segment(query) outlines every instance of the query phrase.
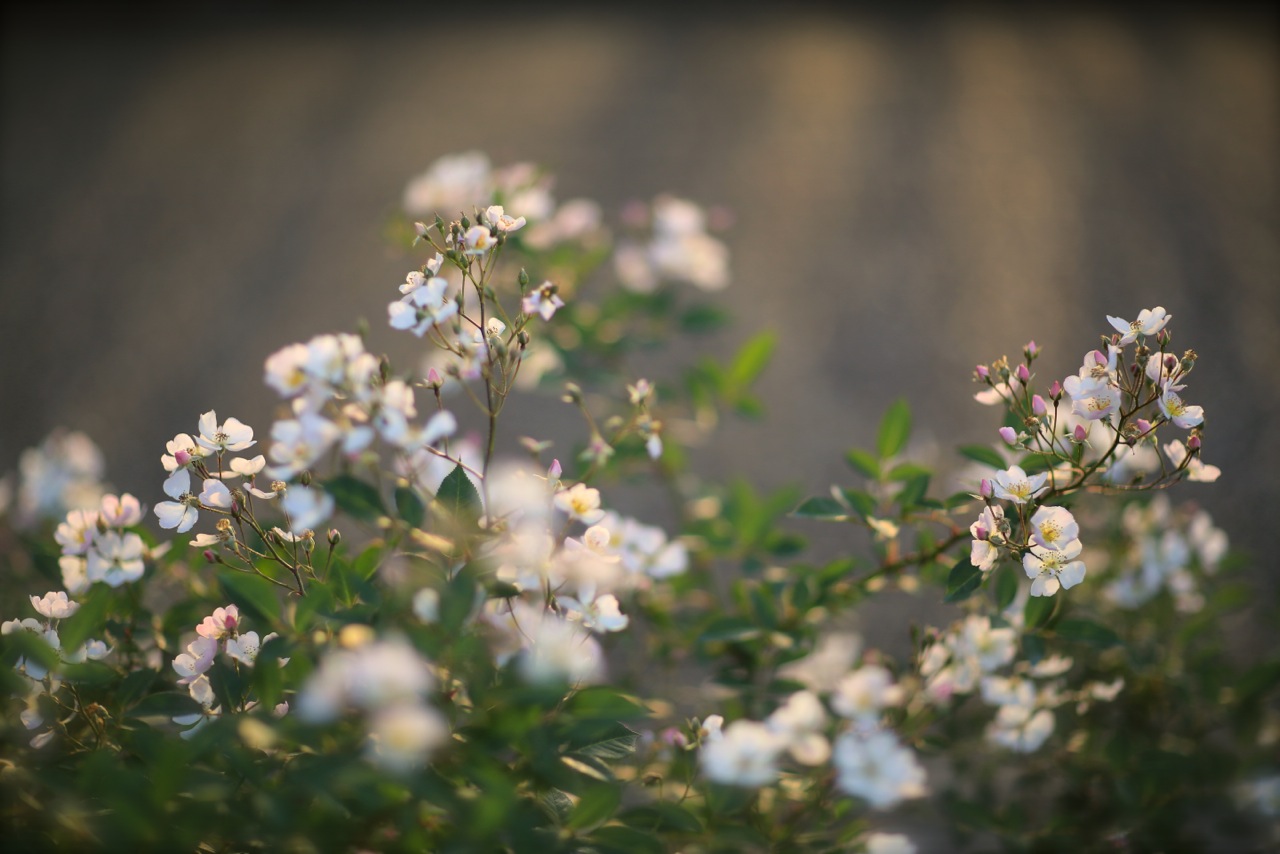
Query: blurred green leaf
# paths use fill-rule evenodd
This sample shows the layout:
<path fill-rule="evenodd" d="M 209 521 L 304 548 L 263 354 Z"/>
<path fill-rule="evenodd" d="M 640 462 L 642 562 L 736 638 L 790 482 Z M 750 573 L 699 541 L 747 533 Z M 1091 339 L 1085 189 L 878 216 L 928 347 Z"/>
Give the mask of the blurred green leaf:
<path fill-rule="evenodd" d="M 1004 458 L 994 448 L 984 445 L 964 445 L 957 450 L 965 458 L 998 470 L 1003 470 L 1007 467 Z"/>
<path fill-rule="evenodd" d="M 630 809 L 619 815 L 619 820 L 625 824 L 638 830 L 650 832 L 664 832 L 700 833 L 704 827 L 698 817 L 680 804 L 668 801 L 656 801 L 654 803 Z"/>
<path fill-rule="evenodd" d="M 762 633 L 760 627 L 754 623 L 739 617 L 719 617 L 712 621 L 699 637 L 700 643 L 727 642 L 738 642 L 758 638 Z"/>
<path fill-rule="evenodd" d="M 995 587 L 996 609 L 1002 611 L 1010 605 L 1016 597 L 1018 591 L 1019 581 L 1017 571 L 1009 564 L 998 567 L 995 571 L 997 575 Z"/>
<path fill-rule="evenodd" d="M 848 518 L 848 510 L 833 498 L 817 496 L 808 498 L 793 511 L 791 515 L 803 518 L 839 520 Z"/>
<path fill-rule="evenodd" d="M 685 310 L 680 317 L 680 325 L 683 331 L 697 334 L 712 331 L 725 325 L 729 319 L 728 312 L 710 303 L 694 305 Z"/>
<path fill-rule="evenodd" d="M 877 507 L 877 501 L 867 493 L 855 490 L 844 489 L 840 492 L 853 510 L 864 519 L 875 515 Z"/>
<path fill-rule="evenodd" d="M 1028 630 L 1035 629 L 1047 624 L 1054 612 L 1057 597 L 1029 597 L 1024 610 L 1024 617 L 1025 625 Z"/>
<path fill-rule="evenodd" d="M 591 848 L 602 854 L 664 854 L 668 850 L 662 840 L 648 833 L 643 833 L 632 828 L 618 825 L 610 825 L 596 829 L 588 839 Z"/>
<path fill-rule="evenodd" d="M 905 446 L 911 430 L 911 415 L 909 406 L 905 400 L 899 399 L 890 406 L 881 422 L 877 438 L 877 454 L 882 459 L 887 459 L 899 453 Z"/>
<path fill-rule="evenodd" d="M 897 503 L 905 510 L 919 505 L 925 497 L 932 477 L 927 472 L 910 479 L 896 498 Z"/>
<path fill-rule="evenodd" d="M 343 474 L 324 482 L 324 489 L 333 496 L 337 506 L 353 518 L 371 523 L 387 513 L 380 494 L 373 486 L 352 475 Z"/>
<path fill-rule="evenodd" d="M 621 803 L 622 791 L 619 785 L 600 785 L 587 788 L 574 808 L 567 822 L 568 827 L 579 830 L 600 824 L 612 817 Z"/>
<path fill-rule="evenodd" d="M 81 607 L 70 617 L 60 621 L 58 628 L 58 633 L 62 647 L 70 651 L 78 649 L 84 642 L 96 633 L 100 632 L 116 595 L 116 591 L 104 584 L 93 585 L 84 595 L 76 598 Z"/>
<path fill-rule="evenodd" d="M 226 597 L 232 602 L 245 609 L 271 626 L 277 625 L 281 615 L 281 607 L 275 591 L 277 588 L 267 580 L 256 575 L 242 572 L 219 566 L 217 573 L 217 579 Z"/>
<path fill-rule="evenodd" d="M 615 689 L 602 686 L 595 686 L 578 691 L 566 702 L 565 707 L 569 714 L 583 720 L 597 720 L 622 721 L 648 717 L 648 710 L 638 700 Z"/>
<path fill-rule="evenodd" d="M 878 458 L 866 451 L 852 447 L 845 453 L 845 458 L 849 465 L 865 476 L 872 479 L 878 479 L 880 474 L 880 464 Z"/>
<path fill-rule="evenodd" d="M 1063 639 L 1083 643 L 1100 648 L 1104 648 L 1116 645 L 1121 642 L 1119 636 L 1112 630 L 1095 622 L 1084 619 L 1063 619 L 1054 626 L 1055 633 Z"/>
<path fill-rule="evenodd" d="M 731 388 L 739 393 L 749 387 L 759 376 L 767 366 L 776 344 L 776 335 L 769 330 L 758 334 L 747 341 L 738 352 L 734 358 L 727 373 L 727 379 Z"/>
<path fill-rule="evenodd" d="M 414 528 L 421 528 L 425 518 L 425 504 L 414 489 L 402 486 L 396 488 L 394 492 L 394 501 L 400 518 Z"/>
<path fill-rule="evenodd" d="M 947 580 L 947 591 L 943 601 L 951 603 L 961 601 L 968 598 L 981 586 L 983 573 L 971 563 L 969 556 L 964 556 L 952 567 Z"/>

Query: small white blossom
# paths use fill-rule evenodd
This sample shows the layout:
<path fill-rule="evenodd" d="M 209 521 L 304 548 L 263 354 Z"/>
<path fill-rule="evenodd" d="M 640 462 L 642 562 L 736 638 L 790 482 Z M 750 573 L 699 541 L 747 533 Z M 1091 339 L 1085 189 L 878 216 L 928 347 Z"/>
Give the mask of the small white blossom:
<path fill-rule="evenodd" d="M 63 619 L 71 616 L 79 609 L 80 605 L 70 599 L 65 591 L 47 592 L 43 597 L 29 596 L 31 603 L 37 612 L 49 619 Z"/>
<path fill-rule="evenodd" d="M 1159 407 L 1164 415 L 1177 426 L 1188 430 L 1203 423 L 1203 408 L 1199 406 L 1188 405 L 1184 403 L 1171 384 L 1166 383 L 1158 402 Z"/>
<path fill-rule="evenodd" d="M 301 533 L 308 529 L 314 529 L 329 518 L 333 512 L 335 504 L 333 496 L 323 490 L 307 487 L 296 486 L 290 488 L 282 500 L 282 509 L 290 517 L 290 530 L 295 533 Z"/>
<path fill-rule="evenodd" d="M 584 484 L 579 483 L 569 489 L 558 492 L 554 498 L 555 506 L 569 515 L 571 519 L 576 519 L 588 525 L 593 525 L 603 519 L 605 514 L 600 507 L 600 494 L 598 490 L 588 487 Z"/>
<path fill-rule="evenodd" d="M 1048 477 L 1047 472 L 1032 476 L 1028 476 L 1021 467 L 1013 465 L 1008 470 L 996 473 L 993 484 L 994 494 L 996 498 L 1013 501 L 1018 504 L 1024 504 L 1044 490 Z"/>
<path fill-rule="evenodd" d="M 1140 311 L 1136 320 L 1131 322 L 1108 315 L 1107 320 L 1122 336 L 1119 342 L 1120 346 L 1124 346 L 1134 341 L 1138 335 L 1151 336 L 1159 333 L 1172 318 L 1161 305 L 1151 309 L 1144 309 Z"/>
<path fill-rule="evenodd" d="M 710 779 L 718 783 L 748 787 L 764 786 L 776 781 L 778 774 L 777 760 L 786 746 L 786 740 L 763 723 L 739 719 L 723 729 L 722 738 L 704 741 L 701 762 L 703 773 Z"/>
<path fill-rule="evenodd" d="M 86 577 L 91 583 L 101 581 L 112 587 L 135 581 L 143 576 L 145 544 L 137 533 L 122 534 L 115 531 L 108 531 L 100 536 L 87 556 Z"/>
<path fill-rule="evenodd" d="M 837 738 L 832 760 L 837 772 L 837 785 L 844 791 L 866 801 L 874 809 L 888 809 L 905 799 L 921 797 L 926 794 L 925 773 L 912 750 L 900 744 L 893 732 L 876 731 L 869 733 L 848 732 Z"/>
<path fill-rule="evenodd" d="M 425 763 L 431 752 L 448 743 L 450 737 L 447 720 L 439 711 L 416 703 L 398 703 L 387 708 L 376 711 L 370 720 L 366 756 L 374 765 L 394 773 L 406 774 L 418 769 Z"/>
<path fill-rule="evenodd" d="M 904 693 L 901 687 L 895 684 L 891 673 L 883 666 L 868 664 L 848 674 L 836 685 L 831 698 L 832 709 L 838 714 L 863 726 L 876 726 L 885 708 L 898 705 L 904 700 Z"/>
<path fill-rule="evenodd" d="M 1041 506 L 1031 518 L 1031 542 L 1045 549 L 1058 550 L 1070 542 L 1078 539 L 1079 527 L 1073 515 L 1066 508 L 1059 507 Z"/>
<path fill-rule="evenodd" d="M 1072 540 L 1056 550 L 1051 550 L 1034 547 L 1024 555 L 1023 564 L 1026 575 L 1033 580 L 1030 592 L 1032 596 L 1053 596 L 1061 588 L 1068 589 L 1078 584 L 1084 579 L 1086 572 L 1085 563 L 1076 559 L 1083 549 L 1079 540 Z"/>
<path fill-rule="evenodd" d="M 196 443 L 207 451 L 217 453 L 228 451 L 236 452 L 244 450 L 255 444 L 253 429 L 232 416 L 219 426 L 215 410 L 211 410 L 201 415 L 199 422 L 199 433 L 195 438 Z"/>

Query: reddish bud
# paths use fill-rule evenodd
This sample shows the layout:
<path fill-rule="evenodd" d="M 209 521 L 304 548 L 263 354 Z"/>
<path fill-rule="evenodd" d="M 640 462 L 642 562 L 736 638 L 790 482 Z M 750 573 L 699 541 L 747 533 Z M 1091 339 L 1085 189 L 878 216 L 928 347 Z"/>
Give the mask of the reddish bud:
<path fill-rule="evenodd" d="M 1017 378 L 1020 382 L 1025 383 L 1030 380 L 1030 374 L 1026 364 L 1020 364 L 1017 368 L 1015 374 Z"/>
<path fill-rule="evenodd" d="M 1073 437 L 1076 442 L 1084 442 L 1087 438 L 1088 432 L 1083 425 L 1077 424 L 1074 429 L 1073 433 Z"/>
<path fill-rule="evenodd" d="M 989 479 L 984 478 L 980 480 L 979 489 L 980 495 L 984 498 L 990 498 L 994 496 L 993 487 Z"/>
<path fill-rule="evenodd" d="M 1063 391 L 1062 385 L 1060 381 L 1055 380 L 1049 389 L 1049 396 L 1056 402 L 1061 398 Z"/>
<path fill-rule="evenodd" d="M 1187 444 L 1188 449 L 1193 452 L 1199 451 L 1201 447 L 1201 439 L 1199 435 L 1192 434 L 1189 438 Z"/>
<path fill-rule="evenodd" d="M 1039 395 L 1037 394 L 1032 397 L 1032 411 L 1037 416 L 1044 416 L 1047 412 L 1047 406 L 1045 400 Z"/>
<path fill-rule="evenodd" d="M 175 452 L 175 459 L 178 465 L 184 467 L 190 463 L 192 458 L 190 453 L 185 450 L 179 450 Z"/>
<path fill-rule="evenodd" d="M 213 564 L 217 562 L 217 557 L 213 551 L 207 549 L 203 551 L 203 556 L 207 563 Z"/>
<path fill-rule="evenodd" d="M 979 379 L 985 380 L 989 380 L 989 368 L 985 365 L 976 365 L 975 372 Z"/>
<path fill-rule="evenodd" d="M 1038 346 L 1034 340 L 1030 340 L 1024 348 L 1024 353 L 1028 359 L 1033 359 L 1038 355 L 1039 351 Z"/>

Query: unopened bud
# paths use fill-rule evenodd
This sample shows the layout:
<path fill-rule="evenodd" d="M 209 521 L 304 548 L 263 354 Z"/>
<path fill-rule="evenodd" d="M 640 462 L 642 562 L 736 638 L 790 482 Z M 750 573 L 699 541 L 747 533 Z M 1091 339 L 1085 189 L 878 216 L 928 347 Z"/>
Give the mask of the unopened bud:
<path fill-rule="evenodd" d="M 1078 423 L 1073 430 L 1073 440 L 1079 443 L 1083 443 L 1087 438 L 1088 432 L 1084 426 Z"/>
<path fill-rule="evenodd" d="M 1188 439 L 1187 446 L 1190 452 L 1197 452 L 1201 449 L 1202 443 L 1201 438 L 1199 434 L 1192 434 Z"/>
<path fill-rule="evenodd" d="M 463 216 L 460 221 L 461 228 L 464 230 L 471 228 L 471 223 L 469 219 L 465 216 Z"/>
<path fill-rule="evenodd" d="M 1030 340 L 1024 348 L 1024 354 L 1028 360 L 1032 360 L 1039 354 L 1039 350 L 1038 346 L 1034 340 Z"/>
<path fill-rule="evenodd" d="M 1060 401 L 1063 391 L 1060 381 L 1055 380 L 1049 389 L 1050 398 L 1056 403 Z"/>
<path fill-rule="evenodd" d="M 1195 351 L 1191 349 L 1185 351 L 1181 361 L 1181 366 L 1184 373 L 1190 371 L 1193 367 L 1198 357 Z"/>
<path fill-rule="evenodd" d="M 1012 445 L 1016 443 L 1017 435 L 1015 431 L 1012 427 L 1005 426 L 1000 428 L 998 432 L 1001 437 L 1007 444 Z"/>
<path fill-rule="evenodd" d="M 299 481 L 303 487 L 310 487 L 312 480 L 312 473 L 308 470 L 304 470 L 299 477 Z"/>
<path fill-rule="evenodd" d="M 1145 419 L 1140 418 L 1135 420 L 1134 425 L 1139 436 L 1145 435 L 1151 431 L 1152 427 L 1151 423 Z"/>
<path fill-rule="evenodd" d="M 974 531 L 974 535 L 975 539 L 984 541 L 989 539 L 990 533 L 983 525 L 977 525 Z"/>
<path fill-rule="evenodd" d="M 1161 330 L 1157 335 L 1157 340 L 1162 346 L 1167 344 L 1171 339 L 1171 331 L 1166 328 Z"/>
<path fill-rule="evenodd" d="M 389 359 L 386 355 L 383 355 L 379 362 L 379 372 L 381 380 L 385 384 L 391 376 L 392 370 L 392 366 Z"/>
<path fill-rule="evenodd" d="M 1093 353 L 1095 364 L 1099 366 L 1106 366 L 1108 362 L 1107 356 L 1097 349 L 1091 352 Z"/>
<path fill-rule="evenodd" d="M 1032 396 L 1032 410 L 1035 415 L 1042 417 L 1046 415 L 1047 411 L 1047 407 L 1044 399 L 1038 394 Z"/>
<path fill-rule="evenodd" d="M 212 550 L 206 549 L 203 553 L 203 557 L 207 563 L 213 564 L 217 563 L 217 556 Z"/>
<path fill-rule="evenodd" d="M 184 467 L 191 463 L 192 458 L 190 452 L 186 450 L 178 450 L 175 454 L 175 459 L 178 465 Z"/>
<path fill-rule="evenodd" d="M 424 222 L 415 222 L 413 227 L 418 238 L 425 238 L 429 228 Z"/>
<path fill-rule="evenodd" d="M 342 536 L 339 530 L 335 528 L 330 528 L 327 533 L 327 540 L 331 547 L 335 547 L 342 541 Z"/>
<path fill-rule="evenodd" d="M 992 483 L 989 479 L 984 478 L 980 480 L 979 489 L 979 494 L 984 498 L 990 499 L 994 495 Z"/>
<path fill-rule="evenodd" d="M 1020 382 L 1025 383 L 1030 380 L 1030 374 L 1026 364 L 1021 364 L 1017 366 L 1015 374 L 1017 378 Z"/>
<path fill-rule="evenodd" d="M 433 389 L 438 390 L 443 384 L 443 379 L 436 368 L 432 367 L 428 371 L 426 379 L 426 384 Z"/>
<path fill-rule="evenodd" d="M 548 470 L 548 480 L 558 480 L 561 478 L 563 471 L 560 461 L 554 458 Z"/>
<path fill-rule="evenodd" d="M 564 402 L 578 404 L 582 402 L 582 392 L 580 387 L 575 383 L 570 382 L 565 384 L 565 394 L 563 397 Z"/>
<path fill-rule="evenodd" d="M 522 267 L 518 275 L 518 283 L 522 289 L 529 284 L 530 278 L 527 271 Z"/>
<path fill-rule="evenodd" d="M 978 379 L 985 381 L 989 380 L 989 368 L 985 365 L 977 365 L 975 369 L 975 374 Z"/>

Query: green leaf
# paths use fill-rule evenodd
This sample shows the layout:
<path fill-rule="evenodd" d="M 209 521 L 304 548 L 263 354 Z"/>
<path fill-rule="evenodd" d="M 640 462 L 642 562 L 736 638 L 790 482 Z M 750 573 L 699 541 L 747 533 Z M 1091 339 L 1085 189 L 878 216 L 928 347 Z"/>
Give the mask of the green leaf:
<path fill-rule="evenodd" d="M 842 520 L 848 518 L 848 510 L 833 498 L 819 496 L 806 499 L 803 503 L 792 512 L 793 516 L 804 518 Z"/>
<path fill-rule="evenodd" d="M 603 762 L 591 757 L 566 756 L 560 756 L 560 761 L 567 767 L 592 779 L 602 782 L 612 782 L 615 778 L 610 768 Z"/>
<path fill-rule="evenodd" d="M 722 617 L 714 620 L 699 637 L 700 643 L 725 642 L 739 642 L 754 639 L 761 635 L 761 629 L 753 623 L 743 618 L 735 617 Z"/>
<path fill-rule="evenodd" d="M 964 556 L 952 567 L 947 580 L 947 591 L 943 601 L 951 603 L 961 601 L 968 598 L 982 585 L 983 573 L 971 563 L 969 556 Z"/>
<path fill-rule="evenodd" d="M 394 492 L 394 499 L 397 511 L 401 519 L 414 528 L 421 528 L 425 518 L 425 504 L 414 489 L 407 487 L 397 487 Z"/>
<path fill-rule="evenodd" d="M 653 835 L 638 831 L 632 828 L 618 825 L 610 825 L 596 829 L 589 839 L 590 847 L 602 854 L 664 854 L 667 850 L 665 843 L 659 838 Z"/>
<path fill-rule="evenodd" d="M 877 453 L 881 459 L 886 459 L 899 453 L 905 445 L 911 430 L 911 415 L 909 406 L 905 400 L 899 399 L 890 406 L 881 422 L 877 439 Z"/>
<path fill-rule="evenodd" d="M 680 318 L 680 325 L 683 331 L 694 333 L 700 333 L 712 331 L 725 325 L 729 318 L 725 311 L 712 304 L 700 304 L 692 306 L 683 312 Z"/>
<path fill-rule="evenodd" d="M 1016 569 L 1007 565 L 996 569 L 997 576 L 995 586 L 996 608 L 1002 611 L 1010 605 L 1016 597 L 1019 584 Z"/>
<path fill-rule="evenodd" d="M 964 445 L 957 450 L 964 457 L 975 462 L 1000 470 L 1006 469 L 1006 465 L 1002 456 L 993 447 L 981 445 Z"/>
<path fill-rule="evenodd" d="M 161 717 L 172 717 L 199 712 L 203 707 L 185 691 L 166 691 L 147 695 L 129 711 L 129 717 L 136 718 Z"/>
<path fill-rule="evenodd" d="M 628 730 L 627 734 L 594 742 L 574 749 L 572 753 L 585 755 L 606 760 L 616 760 L 625 758 L 635 752 L 639 737 L 637 734 Z"/>
<path fill-rule="evenodd" d="M 99 632 L 106 620 L 115 592 L 105 585 L 95 585 L 86 595 L 80 598 L 80 607 L 75 614 L 59 623 L 58 632 L 62 648 L 69 650 L 76 650 L 91 636 Z"/>
<path fill-rule="evenodd" d="M 1121 640 L 1114 631 L 1093 621 L 1084 619 L 1064 619 L 1055 625 L 1054 629 L 1058 636 L 1066 640 L 1084 643 L 1101 649 L 1120 644 Z"/>
<path fill-rule="evenodd" d="M 871 479 L 878 479 L 880 474 L 880 465 L 875 456 L 866 451 L 855 448 L 850 448 L 845 455 L 846 462 L 858 472 Z"/>
<path fill-rule="evenodd" d="M 258 576 L 221 567 L 216 575 L 226 597 L 239 606 L 244 608 L 272 626 L 276 625 L 281 613 L 281 608 L 275 592 L 275 586 L 265 579 Z"/>
<path fill-rule="evenodd" d="M 439 618 L 442 628 L 451 635 L 459 632 L 468 620 L 475 608 L 479 587 L 475 579 L 473 570 L 468 566 L 461 570 L 444 585 L 439 606 Z"/>
<path fill-rule="evenodd" d="M 601 686 L 584 689 L 576 693 L 565 705 L 568 713 L 582 720 L 600 720 L 617 721 L 649 717 L 649 712 L 639 701 L 628 695 L 620 693 L 615 689 Z"/>
<path fill-rule="evenodd" d="M 927 472 L 909 480 L 896 498 L 897 503 L 905 510 L 919 505 L 926 495 L 931 478 Z"/>
<path fill-rule="evenodd" d="M 727 377 L 730 387 L 738 392 L 744 390 L 757 379 L 769 362 L 776 343 L 776 335 L 770 331 L 765 331 L 748 340 L 738 352 L 728 370 Z"/>
<path fill-rule="evenodd" d="M 6 664 L 12 664 L 20 657 L 47 670 L 54 669 L 60 662 L 58 652 L 44 640 L 43 636 L 24 629 L 20 629 L 6 636 L 4 647 Z"/>
<path fill-rule="evenodd" d="M 1043 626 L 1049 621 L 1054 612 L 1057 597 L 1029 597 L 1024 610 L 1024 620 L 1026 628 L 1030 630 Z"/>
<path fill-rule="evenodd" d="M 668 801 L 656 801 L 654 803 L 630 809 L 619 815 L 619 819 L 625 824 L 638 830 L 654 833 L 663 831 L 667 832 L 700 833 L 703 829 L 702 824 L 697 816 L 679 804 Z"/>
<path fill-rule="evenodd" d="M 475 487 L 461 465 L 457 465 L 450 474 L 445 477 L 437 491 L 436 500 L 453 516 L 461 518 L 471 518 L 479 515 L 481 508 L 481 498 Z"/>
<path fill-rule="evenodd" d="M 573 802 L 566 793 L 558 789 L 552 789 L 542 795 L 540 799 L 542 803 L 558 824 L 563 824 L 575 808 Z"/>
<path fill-rule="evenodd" d="M 886 478 L 891 481 L 900 482 L 905 482 L 923 476 L 932 476 L 932 471 L 924 466 L 913 462 L 904 462 L 895 466 L 886 474 Z"/>
<path fill-rule="evenodd" d="M 81 663 L 63 665 L 59 673 L 65 681 L 85 685 L 103 685 L 121 680 L 119 674 L 111 667 L 99 661 L 88 661 Z"/>
<path fill-rule="evenodd" d="M 1047 656 L 1047 646 L 1043 638 L 1038 635 L 1024 634 L 1022 637 L 1022 646 L 1025 657 L 1029 664 L 1033 666 L 1037 664 Z"/>
<path fill-rule="evenodd" d="M 845 499 L 858 515 L 864 519 L 876 515 L 877 503 L 874 497 L 867 493 L 855 490 L 843 489 L 841 493 Z"/>
<path fill-rule="evenodd" d="M 355 519 L 370 522 L 375 521 L 381 516 L 387 515 L 381 496 L 373 486 L 351 475 L 343 474 L 324 482 L 324 489 L 333 496 L 337 506 Z"/>
<path fill-rule="evenodd" d="M 613 816 L 621 802 L 621 787 L 613 784 L 587 787 L 567 821 L 567 826 L 573 829 L 583 829 L 601 824 Z"/>

